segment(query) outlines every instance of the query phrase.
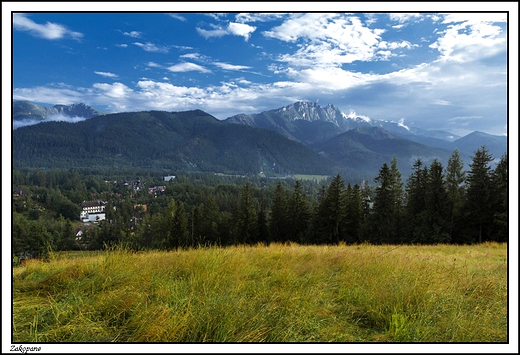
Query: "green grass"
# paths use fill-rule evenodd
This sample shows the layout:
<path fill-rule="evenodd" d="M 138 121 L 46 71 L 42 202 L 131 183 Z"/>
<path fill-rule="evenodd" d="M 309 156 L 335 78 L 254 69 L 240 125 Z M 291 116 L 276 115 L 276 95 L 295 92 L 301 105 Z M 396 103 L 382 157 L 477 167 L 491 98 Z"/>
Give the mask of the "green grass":
<path fill-rule="evenodd" d="M 119 249 L 95 254 L 79 253 L 58 254 L 49 262 L 33 261 L 14 269 L 13 298 L 13 341 L 21 343 L 32 342 L 403 342 L 507 342 L 507 244 L 487 243 L 473 246 L 376 246 L 366 245 L 314 246 L 282 245 L 197 249 L 172 252 L 131 252 Z"/>

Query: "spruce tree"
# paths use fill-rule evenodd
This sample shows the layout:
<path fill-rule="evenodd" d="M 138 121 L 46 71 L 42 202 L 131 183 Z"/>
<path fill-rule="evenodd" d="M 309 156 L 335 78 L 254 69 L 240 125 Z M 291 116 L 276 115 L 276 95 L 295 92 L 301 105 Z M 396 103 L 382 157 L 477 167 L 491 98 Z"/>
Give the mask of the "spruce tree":
<path fill-rule="evenodd" d="M 468 183 L 466 205 L 466 212 L 467 216 L 466 221 L 468 228 L 468 239 L 465 241 L 478 241 L 480 244 L 488 239 L 489 226 L 493 219 L 494 214 L 491 207 L 491 194 L 492 192 L 490 163 L 493 159 L 484 145 L 477 150 L 472 158 L 472 162 L 468 174 Z"/>
<path fill-rule="evenodd" d="M 405 231 L 406 235 L 403 242 L 412 243 L 416 243 L 421 242 L 424 233 L 425 215 L 424 213 L 426 201 L 426 183 L 428 172 L 427 168 L 423 164 L 422 160 L 419 158 L 413 163 L 413 170 L 407 181 L 406 190 L 406 199 L 405 214 L 406 226 Z"/>
<path fill-rule="evenodd" d="M 446 243 L 450 241 L 448 219 L 449 221 L 448 206 L 448 201 L 447 194 L 445 187 L 443 168 L 442 164 L 436 159 L 431 164 L 428 173 L 426 188 L 426 201 L 425 205 L 426 219 L 428 223 L 428 232 L 425 238 L 425 243 Z"/>
<path fill-rule="evenodd" d="M 387 163 L 384 163 L 380 170 L 378 175 L 374 180 L 378 185 L 375 189 L 375 194 L 373 208 L 369 223 L 370 223 L 370 241 L 377 244 L 388 243 L 386 244 L 393 243 L 395 235 L 396 226 L 395 216 L 396 204 L 393 186 L 394 183 L 392 175 Z"/>
<path fill-rule="evenodd" d="M 494 214 L 493 225 L 493 240 L 500 242 L 508 242 L 508 164 L 508 159 L 507 154 L 504 154 L 497 165 L 492 174 L 493 195 L 493 201 L 492 206 Z"/>
<path fill-rule="evenodd" d="M 174 232 L 177 234 L 178 238 L 183 246 L 186 247 L 194 246 L 193 242 L 189 236 L 188 226 L 184 204 L 183 202 L 179 202 L 177 208 L 175 215 L 173 227 L 174 227 Z"/>
<path fill-rule="evenodd" d="M 451 242 L 456 242 L 460 241 L 461 227 L 463 222 L 462 219 L 462 210 L 465 202 L 466 192 L 466 173 L 464 170 L 464 165 L 458 149 L 455 149 L 449 159 L 446 169 L 445 175 L 448 204 L 449 226 L 449 232 Z"/>
<path fill-rule="evenodd" d="M 256 234 L 255 242 L 258 243 L 260 242 L 266 244 L 270 239 L 269 235 L 269 231 L 267 217 L 267 213 L 265 209 L 265 203 L 262 201 L 260 204 L 260 209 L 257 215 L 256 230 L 255 236 Z"/>
<path fill-rule="evenodd" d="M 278 182 L 275 189 L 272 204 L 269 223 L 269 238 L 268 242 L 276 242 L 280 243 L 286 241 L 288 237 L 287 224 L 288 218 L 287 207 L 287 199 L 286 194 L 281 182 Z"/>
<path fill-rule="evenodd" d="M 310 213 L 307 199 L 302 188 L 301 182 L 297 180 L 295 183 L 294 189 L 288 204 L 288 224 L 289 241 L 302 243 L 305 239 L 305 235 L 307 231 L 310 215 Z"/>
<path fill-rule="evenodd" d="M 397 157 L 394 155 L 391 161 L 390 169 L 391 185 L 392 196 L 394 205 L 393 213 L 395 222 L 393 234 L 394 234 L 393 239 L 391 243 L 400 242 L 402 231 L 403 224 L 402 221 L 403 190 L 402 176 L 398 168 L 397 161 Z"/>
<path fill-rule="evenodd" d="M 214 196 L 210 194 L 203 205 L 202 210 L 203 219 L 201 228 L 203 237 L 203 244 L 213 245 L 217 244 L 218 238 L 219 209 Z"/>
<path fill-rule="evenodd" d="M 241 191 L 237 206 L 234 213 L 234 237 L 235 243 L 242 244 L 252 244 L 255 234 L 257 217 L 253 201 L 252 186 L 248 180 Z"/>
<path fill-rule="evenodd" d="M 317 238 L 321 241 L 328 244 L 336 244 L 347 239 L 347 226 L 348 222 L 346 212 L 347 214 L 346 205 L 346 191 L 345 184 L 340 175 L 338 173 L 331 182 L 326 192 L 325 198 L 323 200 L 323 206 L 319 210 L 320 214 L 319 218 L 323 221 L 319 232 L 321 235 Z"/>
<path fill-rule="evenodd" d="M 347 237 L 346 243 L 356 243 L 361 241 L 360 230 L 362 224 L 364 223 L 363 218 L 363 209 L 361 191 L 360 186 L 356 183 L 352 189 L 350 182 L 347 186 L 346 193 L 347 200 L 346 207 L 346 215 L 348 220 L 346 233 Z"/>

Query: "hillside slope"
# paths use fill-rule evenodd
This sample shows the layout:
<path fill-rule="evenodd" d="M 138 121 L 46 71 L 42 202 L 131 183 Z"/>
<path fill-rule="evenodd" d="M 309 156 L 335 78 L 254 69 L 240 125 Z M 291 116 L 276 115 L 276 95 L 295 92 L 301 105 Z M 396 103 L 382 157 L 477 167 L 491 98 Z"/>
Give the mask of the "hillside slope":
<path fill-rule="evenodd" d="M 61 168 L 98 166 L 103 167 L 144 167 L 158 169 L 166 168 L 193 171 L 206 171 L 244 173 L 258 173 L 268 167 L 274 173 L 330 173 L 331 164 L 309 148 L 287 139 L 275 132 L 241 125 L 229 125 L 200 110 L 181 112 L 166 112 L 156 111 L 110 114 L 96 117 L 78 123 L 48 122 L 13 130 L 13 160 L 15 168 L 28 166 L 39 167 L 57 167 Z"/>

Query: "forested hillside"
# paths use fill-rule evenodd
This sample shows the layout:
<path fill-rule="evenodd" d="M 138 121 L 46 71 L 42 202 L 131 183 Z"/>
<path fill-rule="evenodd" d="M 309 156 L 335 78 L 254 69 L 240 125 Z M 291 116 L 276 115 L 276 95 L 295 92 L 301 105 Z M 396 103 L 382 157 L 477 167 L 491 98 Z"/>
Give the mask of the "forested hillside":
<path fill-rule="evenodd" d="M 224 124 L 202 110 L 173 113 L 156 111 L 112 114 L 100 116 L 79 123 L 49 122 L 33 126 L 19 128 L 13 132 L 13 160 L 15 168 L 30 167 L 61 168 L 110 167 L 129 168 L 173 169 L 184 171 L 191 171 L 256 174 L 264 171 L 268 174 L 305 173 L 318 173 L 327 174 L 332 171 L 332 164 L 310 149 L 298 143 L 287 139 L 275 132 L 246 126 Z"/>
<path fill-rule="evenodd" d="M 396 158 L 384 163 L 373 180 L 362 184 L 346 183 L 339 174 L 322 185 L 314 181 L 286 180 L 275 181 L 264 178 L 219 177 L 211 174 L 184 174 L 169 182 L 162 182 L 160 175 L 139 176 L 146 181 L 146 187 L 162 184 L 167 185 L 164 193 L 152 194 L 145 188 L 137 191 L 104 175 L 82 174 L 77 171 L 52 172 L 17 170 L 13 172 L 13 187 L 27 190 L 26 196 L 13 197 L 13 254 L 31 250 L 40 255 L 50 248 L 64 250 L 79 248 L 98 249 L 121 243 L 135 249 L 172 249 L 199 246 L 294 242 L 304 244 L 370 243 L 379 244 L 402 244 L 471 243 L 489 241 L 508 242 L 508 162 L 505 154 L 493 170 L 490 165 L 493 158 L 483 146 L 475 152 L 469 171 L 465 170 L 458 151 L 453 152 L 446 167 L 436 160 L 427 166 L 418 158 L 413 165 L 413 174 L 404 181 L 398 168 Z M 79 205 L 83 200 L 99 200 L 107 201 L 107 219 L 86 230 L 81 239 L 76 239 L 72 231 L 72 225 L 78 225 Z"/>

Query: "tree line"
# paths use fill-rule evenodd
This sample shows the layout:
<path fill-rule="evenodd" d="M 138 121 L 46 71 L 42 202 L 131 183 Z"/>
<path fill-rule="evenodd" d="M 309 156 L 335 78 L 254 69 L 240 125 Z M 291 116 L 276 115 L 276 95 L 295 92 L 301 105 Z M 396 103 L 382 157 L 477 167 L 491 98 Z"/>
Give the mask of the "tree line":
<path fill-rule="evenodd" d="M 80 243 L 72 237 L 70 221 L 62 214 L 52 223 L 37 225 L 38 220 L 26 220 L 20 212 L 14 211 L 13 226 L 14 248 L 28 248 L 28 241 L 33 239 L 33 247 L 43 251 L 44 246 L 65 249 L 81 248 L 100 249 L 110 245 L 123 244 L 135 249 L 173 249 L 215 245 L 220 246 L 264 243 L 337 244 L 341 242 L 349 244 L 366 242 L 376 244 L 428 244 L 447 243 L 466 244 L 490 241 L 508 242 L 508 167 L 507 154 L 503 155 L 493 169 L 491 165 L 493 158 L 483 146 L 475 152 L 467 172 L 457 149 L 452 154 L 445 168 L 437 159 L 427 165 L 419 158 L 414 162 L 412 174 L 404 181 L 398 168 L 396 157 L 382 166 L 372 185 L 365 181 L 360 184 L 345 183 L 339 174 L 331 179 L 327 186 L 298 180 L 291 184 L 283 180 L 274 185 L 263 185 L 260 181 L 241 179 L 241 185 L 222 185 L 215 181 L 196 183 L 185 177 L 169 184 L 164 194 L 157 197 L 148 196 L 145 192 L 131 197 L 123 191 L 117 199 L 107 194 L 106 220 L 97 227 L 86 230 Z M 88 176 L 85 186 L 88 195 L 103 190 L 103 184 Z M 138 202 L 147 202 L 146 212 L 142 208 Z M 51 204 L 47 197 L 40 197 L 41 201 Z"/>

